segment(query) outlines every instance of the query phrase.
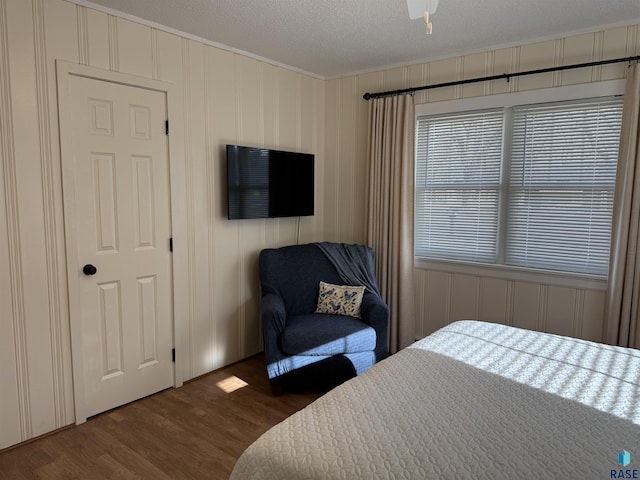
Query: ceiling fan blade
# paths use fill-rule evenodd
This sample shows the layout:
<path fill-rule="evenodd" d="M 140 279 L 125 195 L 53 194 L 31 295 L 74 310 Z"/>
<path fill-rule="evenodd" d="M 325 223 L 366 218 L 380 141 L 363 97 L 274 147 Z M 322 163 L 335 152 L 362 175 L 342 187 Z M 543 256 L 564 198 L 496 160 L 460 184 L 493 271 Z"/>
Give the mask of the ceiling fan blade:
<path fill-rule="evenodd" d="M 423 14 L 426 8 L 426 0 L 407 0 L 407 6 L 409 14 L 410 19 L 412 20 L 423 17 Z"/>
<path fill-rule="evenodd" d="M 435 13 L 439 0 L 407 0 L 407 5 L 410 19 L 414 19 L 423 18 L 424 11 L 427 9 L 432 16 Z"/>

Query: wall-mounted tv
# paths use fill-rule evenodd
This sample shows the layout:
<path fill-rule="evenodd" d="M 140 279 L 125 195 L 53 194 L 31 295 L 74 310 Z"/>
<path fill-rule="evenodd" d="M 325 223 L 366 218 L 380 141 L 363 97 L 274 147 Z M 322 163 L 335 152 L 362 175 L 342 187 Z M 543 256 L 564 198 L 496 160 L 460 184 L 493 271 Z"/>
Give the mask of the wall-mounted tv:
<path fill-rule="evenodd" d="M 278 217 L 309 216 L 314 214 L 314 154 L 309 154 L 233 145 L 226 146 L 227 173 L 227 199 L 229 219 L 271 218 Z"/>

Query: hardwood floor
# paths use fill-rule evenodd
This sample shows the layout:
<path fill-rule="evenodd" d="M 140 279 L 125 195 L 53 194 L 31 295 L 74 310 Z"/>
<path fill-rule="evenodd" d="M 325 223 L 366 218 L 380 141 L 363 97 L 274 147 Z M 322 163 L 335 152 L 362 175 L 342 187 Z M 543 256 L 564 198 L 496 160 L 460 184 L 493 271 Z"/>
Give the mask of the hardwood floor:
<path fill-rule="evenodd" d="M 180 389 L 170 389 L 91 418 L 85 423 L 0 453 L 0 479 L 7 479 L 153 479 L 228 479 L 237 457 L 256 439 L 269 428 L 315 400 L 321 394 L 311 393 L 289 393 L 276 397 L 272 396 L 267 378 L 263 355 L 259 355 L 216 371 L 186 384 Z"/>

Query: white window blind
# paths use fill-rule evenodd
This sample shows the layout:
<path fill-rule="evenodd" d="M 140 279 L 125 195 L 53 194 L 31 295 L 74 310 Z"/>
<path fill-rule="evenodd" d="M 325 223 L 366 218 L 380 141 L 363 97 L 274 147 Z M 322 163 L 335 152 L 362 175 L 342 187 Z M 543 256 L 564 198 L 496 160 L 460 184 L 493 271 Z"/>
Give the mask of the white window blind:
<path fill-rule="evenodd" d="M 429 160 L 416 163 L 416 214 L 415 223 L 416 255 L 437 258 L 452 258 L 472 261 L 495 262 L 499 207 L 503 118 L 502 110 L 438 116 L 418 119 L 416 142 L 416 157 Z"/>
<path fill-rule="evenodd" d="M 603 276 L 607 274 L 615 177 L 622 112 L 622 96 L 595 99 L 418 117 L 416 143 L 415 243 L 417 257 L 496 264 Z"/>
<path fill-rule="evenodd" d="M 623 101 L 619 98 L 598 101 L 521 107 L 514 108 L 511 164 L 506 263 L 519 266 L 601 275 L 606 275 L 608 271 L 612 211 Z"/>

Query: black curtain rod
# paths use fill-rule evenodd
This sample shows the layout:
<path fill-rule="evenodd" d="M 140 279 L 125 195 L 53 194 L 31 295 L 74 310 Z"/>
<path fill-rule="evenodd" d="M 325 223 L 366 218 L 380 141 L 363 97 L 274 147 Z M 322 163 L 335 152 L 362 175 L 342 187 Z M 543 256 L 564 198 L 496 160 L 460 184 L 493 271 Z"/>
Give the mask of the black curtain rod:
<path fill-rule="evenodd" d="M 455 81 L 409 88 L 377 93 L 365 93 L 362 97 L 366 100 L 388 96 L 407 94 L 423 90 L 468 84 L 494 80 L 505 79 L 509 82 L 509 78 L 531 75 L 582 68 L 616 63 L 631 62 L 640 60 L 640 56 L 632 56 L 628 57 L 598 61 L 539 69 L 513 73 L 507 73 L 496 75 Z"/>

